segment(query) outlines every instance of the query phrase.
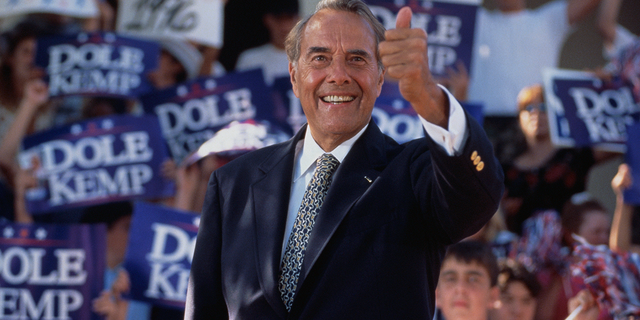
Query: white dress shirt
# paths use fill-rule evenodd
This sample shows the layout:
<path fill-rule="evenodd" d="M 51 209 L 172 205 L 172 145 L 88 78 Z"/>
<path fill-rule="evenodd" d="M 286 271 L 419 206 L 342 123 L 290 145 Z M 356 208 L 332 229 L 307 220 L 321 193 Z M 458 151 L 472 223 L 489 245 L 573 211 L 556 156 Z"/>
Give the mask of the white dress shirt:
<path fill-rule="evenodd" d="M 283 244 L 281 254 L 281 260 L 283 255 L 307 186 L 310 182 L 316 167 L 316 161 L 325 151 L 318 145 L 314 139 L 308 139 L 312 135 L 308 126 L 305 135 L 305 139 L 300 140 L 296 146 L 293 179 L 291 190 Z M 427 133 L 436 143 L 444 148 L 449 155 L 454 155 L 460 148 L 466 137 L 466 120 L 462 107 L 459 103 L 442 85 L 441 87 L 448 96 L 450 113 L 449 117 L 448 130 L 431 123 L 420 117 L 422 123 Z M 328 153 L 332 154 L 341 164 L 353 145 L 364 132 L 368 126 L 367 125 L 353 137 L 344 142 Z"/>

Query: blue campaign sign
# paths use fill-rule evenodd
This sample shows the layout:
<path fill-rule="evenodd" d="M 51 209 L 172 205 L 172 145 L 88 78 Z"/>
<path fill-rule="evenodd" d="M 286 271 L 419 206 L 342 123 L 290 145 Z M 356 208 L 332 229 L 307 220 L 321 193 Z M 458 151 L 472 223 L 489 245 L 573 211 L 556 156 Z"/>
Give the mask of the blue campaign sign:
<path fill-rule="evenodd" d="M 130 235 L 124 266 L 129 274 L 131 281 L 130 299 L 137 300 L 174 308 L 184 308 L 185 303 L 188 280 L 200 216 L 195 213 L 179 211 L 171 208 L 139 202 L 135 204 L 131 226 L 131 230 L 135 230 Z"/>
<path fill-rule="evenodd" d="M 51 97 L 69 95 L 94 95 L 124 97 L 135 97 L 150 90 L 151 86 L 147 79 L 147 72 L 157 68 L 160 50 L 158 43 L 117 35 L 113 33 L 95 32 L 97 33 L 81 33 L 76 35 L 43 37 L 38 39 L 35 61 L 36 66 L 43 68 L 45 71 Z"/>
<path fill-rule="evenodd" d="M 56 225 L 0 223 L 0 288 L 0 319 L 102 319 L 92 311 L 92 300 L 98 297 L 104 286 L 104 272 L 106 264 L 106 227 L 102 225 Z"/>
<path fill-rule="evenodd" d="M 597 146 L 605 150 L 620 152 L 625 152 L 626 126 L 632 124 L 640 119 L 640 105 L 634 99 L 630 86 L 616 79 L 610 82 L 605 82 L 588 72 L 553 69 L 546 69 L 543 73 L 545 96 L 551 137 L 554 144 L 572 147 Z"/>
<path fill-rule="evenodd" d="M 378 98 L 372 111 L 372 117 L 382 132 L 390 136 L 399 143 L 403 143 L 424 136 L 424 129 L 416 112 L 400 93 L 397 82 L 385 81 L 382 88 L 380 96 Z"/>
<path fill-rule="evenodd" d="M 476 14 L 481 0 L 443 0 L 427 1 L 405 0 L 365 0 L 373 14 L 380 20 L 387 30 L 395 28 L 397 14 L 402 7 L 409 6 L 413 12 L 411 27 L 424 29 L 428 35 L 428 55 L 431 72 L 436 76 L 446 76 L 447 68 L 455 68 L 456 61 L 462 61 L 467 70 L 471 70 L 471 60 L 475 29 Z"/>
<path fill-rule="evenodd" d="M 179 163 L 183 158 L 213 136 L 216 131 L 233 121 L 240 121 L 249 119 L 264 120 L 274 123 L 274 117 L 275 111 L 270 93 L 264 82 L 261 69 L 237 73 L 229 73 L 221 77 L 206 77 L 183 83 L 174 87 L 152 92 L 140 97 L 145 113 L 157 116 L 160 122 L 163 134 L 173 158 Z"/>
<path fill-rule="evenodd" d="M 300 103 L 300 101 L 295 95 L 292 88 L 290 77 L 287 76 L 274 79 L 271 89 L 274 102 L 274 122 L 280 127 L 288 131 L 289 134 L 294 135 L 306 122 L 306 117 Z"/>
<path fill-rule="evenodd" d="M 80 122 L 42 132 L 26 137 L 23 141 L 23 152 L 19 155 L 22 168 L 29 168 L 34 156 L 39 160 L 40 166 L 36 173 L 39 180 L 39 186 L 28 191 L 26 195 L 28 210 L 33 214 L 69 208 L 93 205 L 109 202 L 148 198 L 162 198 L 174 194 L 174 183 L 162 176 L 160 169 L 162 163 L 168 156 L 157 119 L 152 116 L 110 116 Z"/>
<path fill-rule="evenodd" d="M 640 123 L 637 122 L 627 127 L 627 135 L 628 135 L 626 155 L 626 163 L 630 166 L 633 182 L 631 187 L 624 192 L 624 202 L 640 206 Z"/>

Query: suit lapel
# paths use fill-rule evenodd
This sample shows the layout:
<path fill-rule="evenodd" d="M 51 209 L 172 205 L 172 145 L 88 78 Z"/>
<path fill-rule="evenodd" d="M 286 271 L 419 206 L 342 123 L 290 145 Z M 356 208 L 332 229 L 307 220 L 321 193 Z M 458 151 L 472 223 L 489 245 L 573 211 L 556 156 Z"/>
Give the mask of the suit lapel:
<path fill-rule="evenodd" d="M 334 175 L 330 188 L 320 212 L 316 219 L 315 225 L 311 233 L 299 279 L 298 287 L 300 287 L 322 251 L 352 206 L 371 185 L 374 180 L 379 176 L 381 169 L 388 163 L 384 155 L 384 137 L 377 126 L 371 121 L 366 131 L 354 145 L 344 160 L 339 166 Z"/>
<path fill-rule="evenodd" d="M 256 261 L 261 283 L 266 298 L 272 306 L 284 319 L 287 315 L 287 311 L 281 299 L 278 289 L 278 280 L 280 271 L 280 260 L 290 194 L 295 150 L 296 143 L 304 136 L 304 126 L 294 138 L 273 153 L 258 168 L 264 173 L 264 177 L 256 182 L 251 186 L 253 211 L 255 219 L 256 244 L 258 260 Z"/>

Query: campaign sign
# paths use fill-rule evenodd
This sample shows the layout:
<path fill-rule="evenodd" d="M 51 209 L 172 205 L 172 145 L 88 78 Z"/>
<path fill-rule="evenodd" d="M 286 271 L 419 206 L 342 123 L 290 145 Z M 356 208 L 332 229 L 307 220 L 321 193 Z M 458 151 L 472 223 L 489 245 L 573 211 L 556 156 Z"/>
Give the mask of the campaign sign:
<path fill-rule="evenodd" d="M 387 81 L 383 84 L 380 96 L 378 98 L 372 111 L 372 117 L 382 132 L 388 135 L 399 143 L 403 143 L 420 137 L 424 137 L 424 128 L 417 114 L 410 104 L 402 96 L 396 82 Z"/>
<path fill-rule="evenodd" d="M 625 162 L 630 166 L 633 182 L 630 188 L 626 189 L 624 193 L 624 197 L 625 203 L 628 203 L 636 205 L 640 205 L 640 123 L 637 122 L 627 127 L 627 135 L 628 137 L 626 146 L 627 146 Z"/>
<path fill-rule="evenodd" d="M 286 130 L 292 135 L 299 131 L 299 130 L 307 121 L 299 99 L 295 95 L 293 91 L 291 81 L 289 76 L 274 79 L 271 89 L 274 102 L 274 121 L 282 128 Z"/>
<path fill-rule="evenodd" d="M 182 83 L 176 86 L 146 94 L 140 98 L 145 113 L 156 115 L 159 119 L 163 134 L 173 158 L 178 163 L 187 155 L 213 136 L 220 129 L 231 122 L 252 119 L 266 120 L 272 122 L 274 115 L 273 105 L 267 88 L 264 82 L 261 69 L 237 73 L 229 73 L 221 77 L 206 77 Z"/>
<path fill-rule="evenodd" d="M 119 0 L 118 5 L 118 13 L 116 29 L 118 32 L 153 38 L 166 38 L 187 39 L 218 48 L 222 47 L 223 40 L 224 0 L 162 0 L 158 1 L 140 0 Z"/>
<path fill-rule="evenodd" d="M 131 230 L 135 230 L 130 235 L 124 266 L 129 274 L 131 282 L 130 298 L 136 300 L 174 308 L 184 308 L 187 290 L 188 280 L 199 223 L 200 216 L 194 213 L 180 211 L 171 208 L 139 202 L 135 204 L 131 226 Z"/>
<path fill-rule="evenodd" d="M 446 76 L 447 68 L 455 68 L 455 64 L 458 60 L 462 62 L 468 70 L 472 70 L 470 65 L 474 38 L 476 15 L 481 0 L 442 0 L 428 1 L 406 0 L 365 0 L 374 15 L 378 18 L 387 30 L 395 29 L 397 14 L 402 7 L 409 6 L 413 12 L 411 27 L 424 29 L 428 35 L 428 51 L 429 67 L 434 76 Z"/>
<path fill-rule="evenodd" d="M 572 147 L 580 147 L 596 145 L 604 150 L 619 152 L 625 152 L 626 126 L 635 123 L 640 117 L 640 107 L 634 99 L 630 86 L 618 80 L 605 82 L 588 72 L 563 70 L 559 69 L 545 69 L 543 74 L 545 97 L 551 137 L 554 144 Z"/>
<path fill-rule="evenodd" d="M 46 80 L 49 86 L 49 93 L 51 97 L 67 95 L 103 95 L 122 97 L 135 97 L 150 90 L 151 86 L 147 79 L 147 73 L 157 68 L 160 50 L 158 43 L 125 37 L 111 33 L 96 32 L 65 36 L 55 36 L 38 38 L 35 64 L 46 71 Z"/>
<path fill-rule="evenodd" d="M 77 0 L 73 1 L 67 0 L 32 0 L 28 1 L 18 0 L 0 0 L 0 18 L 17 15 L 33 13 L 50 13 L 83 18 L 95 17 L 99 13 L 96 5 L 96 1 L 90 0 Z"/>
<path fill-rule="evenodd" d="M 157 119 L 152 116 L 109 116 L 76 123 L 28 136 L 23 141 L 23 151 L 20 155 L 20 161 L 23 168 L 29 168 L 34 155 L 39 159 L 40 168 L 36 171 L 40 184 L 37 188 L 31 189 L 26 194 L 28 210 L 33 214 L 43 213 L 48 211 L 100 204 L 108 202 L 145 198 L 158 198 L 170 196 L 174 193 L 174 186 L 172 182 L 163 177 L 160 171 L 161 164 L 168 157 Z"/>
<path fill-rule="evenodd" d="M 104 286 L 104 273 L 106 262 L 106 227 L 102 225 L 56 225 L 0 223 L 0 319 L 102 319 L 92 311 L 92 300 L 98 297 Z"/>

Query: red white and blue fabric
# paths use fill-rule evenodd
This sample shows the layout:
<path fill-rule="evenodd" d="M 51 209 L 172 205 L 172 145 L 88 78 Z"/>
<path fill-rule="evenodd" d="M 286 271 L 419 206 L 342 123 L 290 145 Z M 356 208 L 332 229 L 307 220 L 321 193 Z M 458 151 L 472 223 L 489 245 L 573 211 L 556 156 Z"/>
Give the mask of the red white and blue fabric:
<path fill-rule="evenodd" d="M 525 266 L 531 272 L 535 272 L 547 267 L 553 267 L 560 273 L 567 268 L 569 249 L 562 247 L 562 227 L 560 218 L 555 210 L 547 210 L 541 211 L 525 221 L 523 227 L 523 235 L 518 243 L 515 254 L 515 259 Z"/>
<path fill-rule="evenodd" d="M 580 243 L 574 250 L 574 262 L 569 266 L 572 276 L 583 279 L 585 286 L 596 299 L 601 308 L 608 309 L 615 319 L 627 319 L 631 316 L 635 319 L 640 316 L 640 258 L 638 254 L 626 252 L 622 253 L 613 251 L 605 245 L 594 246 L 587 243 Z"/>

